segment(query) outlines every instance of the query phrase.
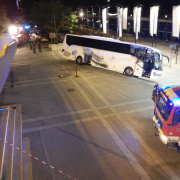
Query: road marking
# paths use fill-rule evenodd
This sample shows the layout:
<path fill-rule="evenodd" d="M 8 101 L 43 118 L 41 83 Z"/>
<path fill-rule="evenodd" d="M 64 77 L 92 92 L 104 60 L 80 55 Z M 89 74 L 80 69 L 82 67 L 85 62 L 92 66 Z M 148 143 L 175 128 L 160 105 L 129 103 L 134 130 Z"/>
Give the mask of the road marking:
<path fill-rule="evenodd" d="M 87 102 L 92 109 L 95 109 L 94 112 L 98 117 L 98 118 L 101 122 L 109 134 L 115 142 L 124 155 L 137 173 L 142 179 L 150 180 L 151 179 L 150 177 L 136 159 L 123 142 L 114 130 L 109 124 L 107 121 L 96 108 L 95 106 L 90 99 L 85 93 L 84 91 L 73 78 L 72 81 L 76 86 L 81 94 Z M 88 81 L 87 83 L 87 79 L 79 72 L 79 73 L 84 80 L 90 87 L 108 107 L 110 104 Z M 112 113 L 113 112 L 118 112 L 113 108 L 111 108 Z M 115 116 L 119 119 L 119 115 L 118 113 L 118 117 L 115 113 Z"/>
<path fill-rule="evenodd" d="M 151 156 L 156 162 L 164 171 L 170 178 L 170 179 L 174 180 L 176 179 L 180 180 L 180 179 L 176 174 L 163 160 L 145 141 L 134 129 L 126 120 L 127 119 L 123 118 L 122 117 L 119 112 L 118 112 L 113 108 L 111 108 L 111 110 L 114 114 L 119 120 L 126 128 L 143 147 Z M 94 92 L 96 94 L 97 94 L 102 101 L 103 102 L 107 105 L 111 104 L 97 91 L 95 87 L 90 84 L 83 75 L 79 72 L 79 73 L 84 81 L 85 81 Z M 144 109 L 146 108 L 141 108 Z M 141 170 L 140 173 L 141 175 Z M 154 155 L 155 153 L 155 157 Z"/>
<path fill-rule="evenodd" d="M 28 65 L 38 64 L 42 64 L 43 62 L 43 64 L 48 63 L 57 62 L 53 60 L 48 60 L 46 61 L 36 61 L 26 62 L 12 63 L 11 66 L 15 66 Z"/>
<path fill-rule="evenodd" d="M 48 152 L 44 138 L 42 133 L 40 130 L 40 138 L 42 145 L 42 149 L 43 149 L 46 160 L 46 161 L 48 164 L 52 164 L 51 161 L 51 159 Z M 55 171 L 53 171 L 50 167 L 50 173 L 51 175 L 53 180 L 56 180 Z"/>
<path fill-rule="evenodd" d="M 94 110 L 90 108 L 88 109 L 87 109 L 76 111 L 72 111 L 65 113 L 57 114 L 49 116 L 38 117 L 34 118 L 27 119 L 22 121 L 22 123 L 26 123 L 38 121 L 43 120 L 55 118 L 60 117 L 67 116 L 69 115 L 82 113 L 92 111 Z M 144 102 L 150 101 L 150 99 L 143 99 L 145 100 L 140 100 L 134 101 L 123 103 L 119 103 L 115 105 L 108 106 L 96 107 L 98 108 L 95 108 L 99 110 L 113 107 L 117 107 L 127 105 L 139 103 Z M 150 109 L 154 109 L 154 106 L 148 106 L 148 107 L 133 109 L 134 110 L 129 110 L 121 112 L 118 112 L 122 114 L 127 114 L 129 113 L 141 111 Z M 114 115 L 110 113 L 111 114 L 107 114 L 110 115 Z M 107 116 L 107 115 L 103 115 L 106 116 Z"/>
<path fill-rule="evenodd" d="M 57 56 L 51 51 L 52 55 L 54 56 L 56 60 L 59 60 Z"/>

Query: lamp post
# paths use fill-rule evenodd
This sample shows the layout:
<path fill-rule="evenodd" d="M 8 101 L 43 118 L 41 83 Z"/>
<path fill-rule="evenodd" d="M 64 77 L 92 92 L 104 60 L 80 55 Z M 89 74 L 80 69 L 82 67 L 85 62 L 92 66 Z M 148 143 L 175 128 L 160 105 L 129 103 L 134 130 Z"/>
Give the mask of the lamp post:
<path fill-rule="evenodd" d="M 81 10 L 80 14 L 79 14 L 82 19 L 82 27 L 83 25 L 83 15 L 84 15 L 82 11 Z M 83 30 L 84 32 L 84 28 L 83 26 Z"/>
<path fill-rule="evenodd" d="M 178 39 L 178 43 L 176 45 L 176 65 L 177 63 L 177 57 L 179 44 L 180 34 L 180 5 L 178 6 L 173 6 L 172 13 L 173 13 L 172 16 L 173 17 L 172 20 L 173 24 L 172 22 L 172 36 L 177 37 Z"/>
<path fill-rule="evenodd" d="M 100 13 L 101 9 L 100 11 L 100 5 L 99 7 L 99 31 L 101 34 L 101 24 L 100 15 L 101 11 Z"/>
<path fill-rule="evenodd" d="M 91 5 L 92 9 L 92 13 L 93 19 L 93 35 L 94 33 L 94 17 L 96 14 L 95 12 L 94 14 L 94 9 Z"/>

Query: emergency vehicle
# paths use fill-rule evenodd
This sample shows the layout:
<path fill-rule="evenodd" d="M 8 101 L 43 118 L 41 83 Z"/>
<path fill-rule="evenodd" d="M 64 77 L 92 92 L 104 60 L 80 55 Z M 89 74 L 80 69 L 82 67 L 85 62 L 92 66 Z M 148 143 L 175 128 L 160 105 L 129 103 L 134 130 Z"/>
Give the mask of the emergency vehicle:
<path fill-rule="evenodd" d="M 180 84 L 178 85 L 166 85 L 160 88 L 157 83 L 154 87 L 152 99 L 153 100 L 155 105 L 154 112 L 153 120 L 154 122 L 154 126 L 157 130 L 160 138 L 163 143 L 169 145 L 169 143 L 178 143 L 178 146 L 180 146 Z"/>
<path fill-rule="evenodd" d="M 28 41 L 29 37 L 28 36 L 28 30 L 24 29 L 22 24 L 13 24 L 15 25 L 10 25 L 8 28 L 8 33 L 12 35 L 12 37 L 15 41 L 17 45 L 21 45 Z"/>

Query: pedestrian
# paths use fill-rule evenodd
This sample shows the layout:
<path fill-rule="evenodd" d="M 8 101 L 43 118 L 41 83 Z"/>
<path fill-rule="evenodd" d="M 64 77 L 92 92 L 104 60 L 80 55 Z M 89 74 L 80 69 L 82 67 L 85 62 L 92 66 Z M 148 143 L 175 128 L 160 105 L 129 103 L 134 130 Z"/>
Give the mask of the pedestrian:
<path fill-rule="evenodd" d="M 33 52 L 36 53 L 36 45 L 34 40 L 33 43 Z"/>
<path fill-rule="evenodd" d="M 32 41 L 30 41 L 30 48 L 32 51 Z"/>
<path fill-rule="evenodd" d="M 38 46 L 39 48 L 39 52 L 42 52 L 41 45 L 41 43 L 39 39 Z"/>
<path fill-rule="evenodd" d="M 177 42 L 175 50 L 175 55 L 178 51 L 179 46 Z"/>

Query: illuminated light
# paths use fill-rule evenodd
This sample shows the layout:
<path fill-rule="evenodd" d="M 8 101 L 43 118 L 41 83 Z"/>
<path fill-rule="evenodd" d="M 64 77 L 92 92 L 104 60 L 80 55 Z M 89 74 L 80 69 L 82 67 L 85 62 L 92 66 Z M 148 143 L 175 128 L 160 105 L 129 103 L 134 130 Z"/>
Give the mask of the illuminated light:
<path fill-rule="evenodd" d="M 179 106 L 180 106 L 180 98 L 174 98 L 172 101 L 173 104 Z"/>
<path fill-rule="evenodd" d="M 158 122 L 157 118 L 156 121 L 157 122 Z"/>
<path fill-rule="evenodd" d="M 158 123 L 159 128 L 160 127 L 160 123 Z"/>
<path fill-rule="evenodd" d="M 129 15 L 132 16 L 132 14 Z"/>
<path fill-rule="evenodd" d="M 21 27 L 19 27 L 19 30 L 22 31 L 24 29 Z"/>
<path fill-rule="evenodd" d="M 14 26 L 10 26 L 9 29 L 9 33 L 12 34 L 16 34 L 17 32 L 17 28 Z"/>
<path fill-rule="evenodd" d="M 10 36 L 14 39 L 15 39 L 15 36 L 13 35 Z"/>
<path fill-rule="evenodd" d="M 165 85 L 160 89 L 164 89 L 162 90 L 169 88 L 173 86 L 174 85 Z"/>
<path fill-rule="evenodd" d="M 83 12 L 81 12 L 80 14 L 81 18 L 83 16 Z"/>
<path fill-rule="evenodd" d="M 24 27 L 25 29 L 29 29 L 31 27 L 26 25 Z"/>
<path fill-rule="evenodd" d="M 168 138 L 162 134 L 161 137 L 163 141 L 167 141 Z"/>

